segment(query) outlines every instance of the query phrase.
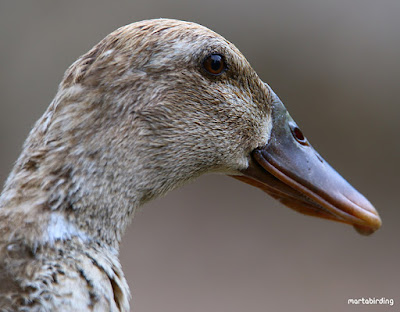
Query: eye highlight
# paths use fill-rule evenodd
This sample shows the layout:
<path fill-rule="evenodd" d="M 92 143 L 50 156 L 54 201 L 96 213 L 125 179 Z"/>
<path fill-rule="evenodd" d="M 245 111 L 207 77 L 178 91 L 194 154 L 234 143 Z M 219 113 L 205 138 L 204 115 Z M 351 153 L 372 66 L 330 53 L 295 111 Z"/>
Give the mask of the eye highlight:
<path fill-rule="evenodd" d="M 203 66 L 207 72 L 213 75 L 219 75 L 225 71 L 226 69 L 226 64 L 222 55 L 218 54 L 209 54 L 211 55 L 207 56 L 203 63 Z"/>

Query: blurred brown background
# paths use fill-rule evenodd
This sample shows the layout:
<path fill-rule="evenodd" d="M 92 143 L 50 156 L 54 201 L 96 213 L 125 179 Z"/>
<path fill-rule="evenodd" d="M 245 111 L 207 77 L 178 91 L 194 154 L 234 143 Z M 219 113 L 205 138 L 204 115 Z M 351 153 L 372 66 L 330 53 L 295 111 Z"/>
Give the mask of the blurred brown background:
<path fill-rule="evenodd" d="M 302 0 L 242 1 L 212 0 L 192 1 L 174 0 L 100 1 L 0 1 L 0 182 L 6 178 L 32 125 L 50 103 L 65 69 L 77 58 L 110 32 L 122 25 L 147 18 L 168 17 L 198 22 L 223 35 L 240 49 L 263 79 L 272 86 L 314 146 L 338 171 L 371 200 L 383 218 L 383 228 L 371 237 L 362 237 L 348 226 L 300 215 L 274 201 L 261 191 L 224 176 L 207 176 L 146 206 L 138 213 L 123 242 L 121 258 L 133 295 L 132 306 L 137 312 L 170 311 L 231 311 L 398 311 L 400 306 L 399 189 L 400 150 L 399 146 L 400 4 L 399 0 Z M 348 306 L 347 299 L 360 297 L 393 298 L 396 306 Z"/>

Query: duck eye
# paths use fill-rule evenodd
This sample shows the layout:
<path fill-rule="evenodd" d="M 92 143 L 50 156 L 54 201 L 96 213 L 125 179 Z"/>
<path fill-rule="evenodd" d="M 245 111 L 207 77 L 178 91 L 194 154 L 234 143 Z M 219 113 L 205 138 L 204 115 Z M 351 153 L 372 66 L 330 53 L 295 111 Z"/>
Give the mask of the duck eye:
<path fill-rule="evenodd" d="M 290 124 L 290 127 L 292 134 L 297 141 L 301 144 L 304 145 L 308 145 L 307 140 L 300 129 L 294 124 Z"/>
<path fill-rule="evenodd" d="M 203 65 L 207 72 L 213 75 L 218 75 L 222 73 L 225 70 L 226 66 L 224 59 L 221 54 L 211 54 L 204 60 Z"/>

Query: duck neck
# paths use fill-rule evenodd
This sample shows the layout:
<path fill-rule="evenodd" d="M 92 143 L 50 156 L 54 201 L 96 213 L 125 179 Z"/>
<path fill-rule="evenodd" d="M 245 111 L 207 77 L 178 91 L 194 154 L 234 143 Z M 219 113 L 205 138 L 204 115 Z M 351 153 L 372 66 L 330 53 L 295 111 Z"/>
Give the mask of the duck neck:
<path fill-rule="evenodd" d="M 24 146 L 23 151 L 8 179 L 0 199 L 0 217 L 5 217 L 9 228 L 6 232 L 14 239 L 35 240 L 30 243 L 38 244 L 64 240 L 77 236 L 83 240 L 100 242 L 117 250 L 123 234 L 131 220 L 137 207 L 152 199 L 161 195 L 181 184 L 185 179 L 178 177 L 173 167 L 160 167 L 157 156 L 152 154 L 149 149 L 141 145 L 140 140 L 132 141 L 129 150 L 121 147 L 121 141 L 110 133 L 106 136 L 100 131 L 93 133 L 90 141 L 78 136 L 54 138 L 49 136 L 50 131 L 43 130 L 46 119 L 46 113 L 33 129 Z"/>
<path fill-rule="evenodd" d="M 16 237 L 36 238 L 39 244 L 48 242 L 52 243 L 58 240 L 65 240 L 75 236 L 84 240 L 100 242 L 110 246 L 117 250 L 123 234 L 134 215 L 136 208 L 165 192 L 167 188 L 173 188 L 165 184 L 160 186 L 161 181 L 154 179 L 158 174 L 151 168 L 142 169 L 142 173 L 136 168 L 125 167 L 122 163 L 117 164 L 119 157 L 111 158 L 103 157 L 87 159 L 83 158 L 74 163 L 62 161 L 57 162 L 57 166 L 47 171 L 39 168 L 42 166 L 30 157 L 21 158 L 7 181 L 2 195 L 0 199 L 0 215 L 5 215 L 9 220 L 9 224 L 14 224 L 16 231 L 21 231 Z"/>

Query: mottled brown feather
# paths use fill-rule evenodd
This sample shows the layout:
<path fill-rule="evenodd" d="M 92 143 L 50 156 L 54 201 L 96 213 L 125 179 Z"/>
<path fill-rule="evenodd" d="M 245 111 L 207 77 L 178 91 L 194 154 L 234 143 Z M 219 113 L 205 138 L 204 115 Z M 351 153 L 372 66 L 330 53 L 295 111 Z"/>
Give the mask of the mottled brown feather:
<path fill-rule="evenodd" d="M 270 92 L 235 46 L 217 34 L 197 24 L 165 19 L 138 22 L 119 28 L 78 59 L 66 72 L 54 99 L 44 114 L 34 126 L 25 143 L 21 154 L 6 183 L 0 199 L 0 311 L 128 311 L 129 290 L 118 261 L 118 251 L 120 240 L 137 207 L 205 173 L 214 172 L 235 174 L 248 166 L 249 154 L 255 148 L 267 142 L 270 129 Z M 224 54 L 228 69 L 219 76 L 208 75 L 201 63 L 211 53 Z"/>

